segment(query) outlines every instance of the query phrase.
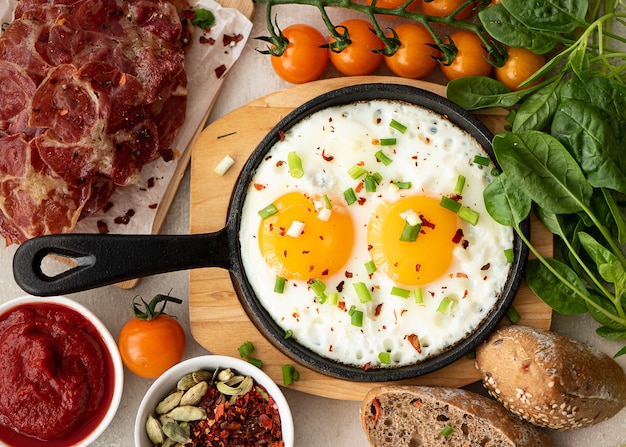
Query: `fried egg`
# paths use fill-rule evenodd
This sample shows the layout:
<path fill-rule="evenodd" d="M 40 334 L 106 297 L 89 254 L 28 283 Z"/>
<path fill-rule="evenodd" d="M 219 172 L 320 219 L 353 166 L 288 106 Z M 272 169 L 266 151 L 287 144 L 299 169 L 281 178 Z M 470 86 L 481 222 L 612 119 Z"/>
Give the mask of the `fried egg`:
<path fill-rule="evenodd" d="M 396 367 L 416 363 L 441 353 L 468 336 L 484 320 L 500 295 L 511 269 L 513 230 L 494 222 L 485 209 L 482 192 L 498 173 L 485 151 L 475 139 L 443 117 L 427 109 L 400 101 L 371 100 L 323 109 L 298 122 L 271 148 L 254 173 L 244 200 L 239 237 L 245 271 L 252 288 L 273 319 L 297 341 L 319 355 L 341 363 L 363 367 Z"/>

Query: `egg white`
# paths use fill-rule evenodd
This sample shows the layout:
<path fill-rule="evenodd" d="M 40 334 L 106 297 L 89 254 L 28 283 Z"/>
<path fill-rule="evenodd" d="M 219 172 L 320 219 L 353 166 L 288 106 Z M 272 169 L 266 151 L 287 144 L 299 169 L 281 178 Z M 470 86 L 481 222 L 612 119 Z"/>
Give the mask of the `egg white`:
<path fill-rule="evenodd" d="M 488 156 L 475 139 L 443 117 L 423 108 L 402 102 L 380 100 L 354 103 L 322 110 L 301 121 L 286 132 L 283 140 L 275 144 L 254 174 L 244 203 L 239 237 L 246 274 L 260 301 L 281 327 L 292 332 L 297 341 L 320 355 L 342 363 L 366 367 L 395 367 L 415 363 L 442 352 L 466 337 L 481 323 L 497 300 L 510 271 L 504 252 L 513 246 L 513 230 L 494 222 L 486 211 L 482 196 L 483 190 L 493 179 L 492 166 L 485 167 L 473 162 L 475 156 Z M 344 284 L 339 296 L 340 305 L 316 302 L 315 295 L 305 282 L 288 281 L 282 295 L 274 292 L 274 273 L 264 260 L 258 244 L 259 210 L 286 192 L 297 190 L 342 198 L 343 191 L 359 183 L 348 175 L 348 169 L 363 161 L 366 170 L 381 173 L 383 180 L 375 193 L 357 192 L 366 202 L 347 207 L 355 224 L 355 236 L 349 262 L 340 273 L 322 278 L 328 290 L 335 292 L 338 284 Z M 389 294 L 394 282 L 379 271 L 369 276 L 364 266 L 369 260 L 366 229 L 369 216 L 380 201 L 392 202 L 402 195 L 425 195 L 437 198 L 451 193 L 460 174 L 466 177 L 462 203 L 481 214 L 476 226 L 460 221 L 467 247 L 457 243 L 449 270 L 438 279 L 422 287 L 424 302 L 419 305 L 413 297 L 403 298 Z M 303 178 L 293 178 L 288 171 L 287 154 L 293 150 L 300 156 L 304 170 Z M 371 289 L 372 301 L 362 304 L 351 285 L 357 281 L 365 282 Z M 362 328 L 352 325 L 348 311 L 352 305 L 364 312 Z M 437 310 L 443 297 L 453 297 L 457 303 L 448 314 Z M 411 181 L 412 189 L 399 191 L 389 186 L 391 181 Z M 382 149 L 393 161 L 388 166 L 376 161 L 374 153 Z M 404 134 L 390 127 L 392 118 L 408 127 Z M 394 146 L 380 146 L 374 142 L 384 138 L 397 138 Z M 382 352 L 390 352 L 391 364 L 381 364 L 378 356 Z M 409 342 L 408 335 L 414 335 L 420 342 L 420 352 Z M 264 185 L 260 190 L 252 185 Z"/>

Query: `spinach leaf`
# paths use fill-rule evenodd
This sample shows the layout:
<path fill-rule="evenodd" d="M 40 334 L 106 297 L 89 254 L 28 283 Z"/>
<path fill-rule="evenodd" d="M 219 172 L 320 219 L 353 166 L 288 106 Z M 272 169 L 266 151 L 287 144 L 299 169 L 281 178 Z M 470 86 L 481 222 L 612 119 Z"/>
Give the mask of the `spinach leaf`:
<path fill-rule="evenodd" d="M 574 31 L 577 27 L 584 26 L 588 26 L 585 20 L 586 13 L 588 8 L 588 2 L 584 0 L 545 0 L 541 1 L 529 0 L 501 0 L 501 4 L 518 20 L 526 26 L 537 30 L 554 31 L 568 33 Z"/>
<path fill-rule="evenodd" d="M 475 110 L 494 107 L 509 107 L 515 105 L 528 93 L 524 92 L 513 92 L 500 82 L 492 78 L 480 76 L 474 76 L 472 77 L 465 77 L 453 80 L 448 83 L 446 91 L 447 98 L 467 110 Z"/>
<path fill-rule="evenodd" d="M 588 312 L 586 301 L 580 295 L 588 297 L 589 293 L 578 277 L 571 269 L 561 262 L 551 258 L 542 260 L 549 265 L 550 270 L 545 264 L 537 259 L 530 260 L 527 264 L 525 276 L 527 283 L 533 292 L 553 309 L 562 314 L 578 314 Z M 550 269 L 560 275 L 565 281 L 558 278 Z M 578 293 L 572 293 L 573 289 Z"/>
<path fill-rule="evenodd" d="M 626 328 L 612 328 L 604 326 L 597 329 L 596 332 L 602 337 L 611 340 L 622 340 L 626 339 Z M 625 351 L 618 355 L 616 353 L 615 358 L 626 353 L 626 347 L 619 352 Z"/>
<path fill-rule="evenodd" d="M 484 189 L 483 195 L 486 208 L 491 217 L 497 222 L 503 225 L 514 227 L 519 227 L 519 223 L 523 221 L 530 213 L 532 203 L 530 198 L 524 193 L 514 186 L 508 179 L 506 174 L 502 173 Z"/>
<path fill-rule="evenodd" d="M 600 188 L 605 187 L 626 193 L 626 159 L 610 125 L 611 121 L 603 111 L 591 104 L 576 100 L 565 100 L 559 106 L 553 118 L 551 132 L 559 141 L 565 145 L 576 160 L 592 186 Z"/>
<path fill-rule="evenodd" d="M 521 105 L 514 118 L 511 129 L 515 132 L 519 132 L 527 130 L 543 130 L 551 121 L 556 110 L 559 100 L 558 92 L 561 78 L 557 77 L 554 81 L 546 85 L 537 91 L 528 96 Z"/>
<path fill-rule="evenodd" d="M 485 9 L 478 14 L 479 18 L 485 29 L 492 37 L 508 46 L 519 48 L 526 48 L 538 54 L 544 54 L 551 50 L 559 41 L 557 35 L 551 31 L 538 31 L 530 28 L 518 20 L 505 8 L 500 4 L 495 4 Z"/>
<path fill-rule="evenodd" d="M 626 331 L 626 327 L 621 322 L 617 321 L 613 318 L 608 317 L 607 314 L 612 315 L 616 315 L 616 310 L 615 306 L 608 298 L 591 293 L 590 298 L 596 305 L 596 306 L 589 304 L 588 309 L 589 313 L 592 317 L 596 321 L 605 327 L 603 331 Z"/>
<path fill-rule="evenodd" d="M 603 246 L 587 233 L 581 232 L 577 235 L 582 245 L 582 246 L 589 255 L 596 265 L 598 271 L 604 281 L 615 284 L 625 280 L 622 278 L 626 277 L 626 272 L 623 266 L 617 257 L 614 256 L 612 252 Z"/>
<path fill-rule="evenodd" d="M 592 188 L 585 178 L 577 163 L 557 139 L 548 134 L 537 131 L 526 131 L 519 133 L 508 132 L 496 135 L 493 141 L 493 147 L 497 160 L 510 180 L 540 206 L 556 214 L 564 214 L 575 213 L 587 209 L 592 193 Z"/>

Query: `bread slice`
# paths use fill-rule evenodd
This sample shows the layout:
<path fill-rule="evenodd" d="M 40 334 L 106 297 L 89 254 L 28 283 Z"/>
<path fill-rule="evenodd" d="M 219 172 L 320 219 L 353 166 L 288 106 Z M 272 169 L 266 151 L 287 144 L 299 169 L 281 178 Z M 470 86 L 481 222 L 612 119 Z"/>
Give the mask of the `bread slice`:
<path fill-rule="evenodd" d="M 493 397 L 502 402 L 509 410 L 536 425 L 556 429 L 572 429 L 590 425 L 610 418 L 626 406 L 626 375 L 620 365 L 607 355 L 580 342 L 553 332 L 517 325 L 500 328 L 494 332 L 485 343 L 477 348 L 476 365 L 483 377 L 483 383 Z"/>
<path fill-rule="evenodd" d="M 371 446 L 376 447 L 438 447 L 443 446 L 466 447 L 548 447 L 552 446 L 550 439 L 539 429 L 509 412 L 499 403 L 487 397 L 461 389 L 442 387 L 408 386 L 383 386 L 371 389 L 364 399 L 360 412 L 362 425 Z"/>

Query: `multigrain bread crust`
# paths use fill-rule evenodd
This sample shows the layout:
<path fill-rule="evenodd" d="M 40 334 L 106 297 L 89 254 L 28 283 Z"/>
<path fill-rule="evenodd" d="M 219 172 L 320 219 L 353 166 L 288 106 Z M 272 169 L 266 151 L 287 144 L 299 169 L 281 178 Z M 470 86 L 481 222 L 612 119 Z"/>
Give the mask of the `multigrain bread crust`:
<path fill-rule="evenodd" d="M 466 390 L 443 387 L 405 386 L 382 386 L 370 390 L 363 401 L 360 413 L 363 428 L 372 447 L 436 447 L 443 446 L 466 447 L 549 447 L 553 445 L 547 436 L 537 428 L 508 412 L 502 405 L 487 397 Z M 442 433 L 447 426 L 450 432 L 447 436 Z"/>
<path fill-rule="evenodd" d="M 536 425 L 557 429 L 571 429 L 590 425 L 610 418 L 626 406 L 626 376 L 620 365 L 603 353 L 584 344 L 553 332 L 515 325 L 502 328 L 494 332 L 486 342 L 477 349 L 476 364 L 483 378 L 483 382 L 489 393 L 512 412 Z"/>

